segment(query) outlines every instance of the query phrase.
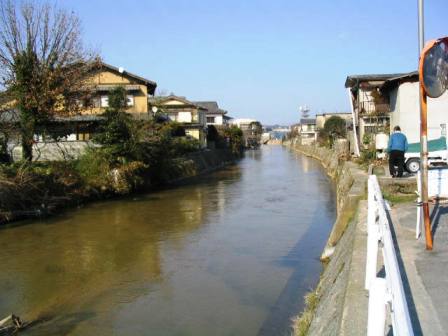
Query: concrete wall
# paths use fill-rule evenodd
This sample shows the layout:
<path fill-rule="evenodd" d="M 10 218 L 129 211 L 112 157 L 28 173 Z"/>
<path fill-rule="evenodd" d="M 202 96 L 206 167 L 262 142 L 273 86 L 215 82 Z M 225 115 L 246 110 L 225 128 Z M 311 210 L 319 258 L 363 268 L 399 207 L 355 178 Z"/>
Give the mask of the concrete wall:
<path fill-rule="evenodd" d="M 174 159 L 170 164 L 171 165 L 167 172 L 172 176 L 167 176 L 167 180 L 156 182 L 150 180 L 143 171 L 142 178 L 137 186 L 132 178 L 132 183 L 124 181 L 129 184 L 129 188 L 123 189 L 121 182 L 127 178 L 127 170 L 113 169 L 108 175 L 114 176 L 113 189 L 109 186 L 106 188 L 96 189 L 89 187 L 81 190 L 77 184 L 69 184 L 62 190 L 59 183 L 57 187 L 46 185 L 44 190 L 40 193 L 25 206 L 26 212 L 22 202 L 18 208 L 0 208 L 0 224 L 26 218 L 47 216 L 53 214 L 58 213 L 58 210 L 72 206 L 76 206 L 83 202 L 87 202 L 104 198 L 109 198 L 115 195 L 129 194 L 137 190 L 148 190 L 161 183 L 174 183 L 219 169 L 234 162 L 236 158 L 229 150 L 221 149 L 223 150 L 208 150 L 191 153 L 185 156 Z M 0 195 L 5 199 L 11 198 L 10 193 L 16 193 L 16 188 L 0 188 Z M 30 188 L 23 186 L 24 190 L 34 190 L 34 187 Z M 53 193 L 62 192 L 62 195 Z M 32 181 L 23 183 L 33 183 Z M 45 207 L 41 206 L 45 203 Z"/>
<path fill-rule="evenodd" d="M 95 146 L 91 142 L 87 141 L 63 141 L 59 142 L 40 142 L 33 145 L 33 161 L 55 161 L 70 160 L 78 158 L 81 155 L 91 146 Z M 12 153 L 13 161 L 20 161 L 22 158 L 22 148 L 19 144 L 12 149 Z"/>
<path fill-rule="evenodd" d="M 367 178 L 367 174 L 350 161 L 345 161 L 341 151 L 314 146 L 302 146 L 297 140 L 289 143 L 291 148 L 303 154 L 319 160 L 336 183 L 337 197 L 337 217 L 325 248 L 320 259 L 327 261 L 318 286 L 314 291 L 319 303 L 312 313 L 312 320 L 309 326 L 307 335 L 362 335 L 366 333 L 367 307 L 367 298 L 362 286 L 365 244 L 366 237 L 363 225 L 365 218 L 358 213 L 359 208 L 365 212 L 365 205 L 360 206 L 361 199 L 364 198 Z"/>
<path fill-rule="evenodd" d="M 416 142 L 420 142 L 420 121 L 419 98 L 419 82 L 407 82 L 400 85 L 390 93 L 391 110 L 390 117 L 391 131 L 395 125 L 399 125 L 407 137 L 410 143 Z M 444 123 L 448 123 L 448 92 L 445 92 L 442 96 L 436 99 L 428 98 L 428 139 L 431 140 L 440 137 L 440 124 Z"/>

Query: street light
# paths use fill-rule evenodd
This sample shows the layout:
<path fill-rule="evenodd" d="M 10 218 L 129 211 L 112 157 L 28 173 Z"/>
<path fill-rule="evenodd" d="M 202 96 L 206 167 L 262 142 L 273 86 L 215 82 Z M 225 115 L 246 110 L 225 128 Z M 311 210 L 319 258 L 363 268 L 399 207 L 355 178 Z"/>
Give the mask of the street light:
<path fill-rule="evenodd" d="M 420 155 L 421 167 L 421 192 L 426 241 L 426 250 L 432 250 L 433 246 L 433 242 L 431 230 L 431 224 L 429 214 L 428 191 L 428 150 L 427 127 L 427 96 L 434 98 L 440 97 L 448 88 L 448 37 L 444 37 L 436 40 L 429 41 L 421 52 L 419 63 L 420 103 L 420 131 L 421 151 Z"/>

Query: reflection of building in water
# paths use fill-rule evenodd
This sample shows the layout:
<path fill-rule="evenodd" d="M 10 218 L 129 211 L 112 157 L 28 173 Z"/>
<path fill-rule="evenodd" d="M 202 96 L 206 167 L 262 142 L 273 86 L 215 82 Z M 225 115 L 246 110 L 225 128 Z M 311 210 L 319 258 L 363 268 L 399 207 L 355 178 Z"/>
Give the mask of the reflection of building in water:
<path fill-rule="evenodd" d="M 41 315 L 64 314 L 69 308 L 75 311 L 80 307 L 93 307 L 100 311 L 106 311 L 116 303 L 112 300 L 126 302 L 136 295 L 164 281 L 166 276 L 166 251 L 183 251 L 189 236 L 211 221 L 207 216 L 223 216 L 230 203 L 235 202 L 235 198 L 226 198 L 230 187 L 241 178 L 241 169 L 237 166 L 232 166 L 211 176 L 201 177 L 205 182 L 141 196 L 96 204 L 46 220 L 42 223 L 14 227 L 3 231 L 0 240 L 3 252 L 0 256 L 3 268 L 15 271 L 0 273 L 0 289 L 3 289 L 0 310 L 6 311 L 12 310 L 25 312 L 29 319 L 37 318 Z M 55 334 L 49 332 L 40 334 Z"/>
<path fill-rule="evenodd" d="M 217 209 L 217 213 L 219 214 L 219 218 L 224 216 L 226 207 L 225 208 L 226 202 L 225 194 L 226 196 L 225 189 L 226 187 L 224 181 L 220 180 L 217 185 L 216 188 L 216 195 L 217 201 L 216 199 Z"/>
<path fill-rule="evenodd" d="M 302 168 L 304 173 L 308 173 L 310 168 L 309 165 L 309 161 L 308 157 L 302 156 L 300 162 L 301 160 L 302 166 Z"/>

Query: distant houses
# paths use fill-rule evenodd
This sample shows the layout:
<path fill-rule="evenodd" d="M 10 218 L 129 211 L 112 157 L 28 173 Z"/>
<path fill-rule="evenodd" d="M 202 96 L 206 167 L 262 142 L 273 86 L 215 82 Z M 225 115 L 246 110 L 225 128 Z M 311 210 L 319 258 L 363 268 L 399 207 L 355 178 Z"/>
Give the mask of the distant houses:
<path fill-rule="evenodd" d="M 34 148 L 40 153 L 33 158 L 40 160 L 56 160 L 62 158 L 59 153 L 61 147 L 72 153 L 66 157 L 73 158 L 78 157 L 87 147 L 86 143 L 90 141 L 98 130 L 100 123 L 104 119 L 103 114 L 109 106 L 109 93 L 117 87 L 123 87 L 126 92 L 126 103 L 125 112 L 129 113 L 133 118 L 141 120 L 151 120 L 157 115 L 169 120 L 178 122 L 185 130 L 185 134 L 198 140 L 202 149 L 207 147 L 207 128 L 212 125 L 218 128 L 229 127 L 232 119 L 226 110 L 222 109 L 216 101 L 191 101 L 185 97 L 175 95 L 163 96 L 155 96 L 156 82 L 121 68 L 99 61 L 85 76 L 85 84 L 91 92 L 87 97 L 79 100 L 79 111 L 76 115 L 56 116 L 40 127 L 36 127 L 35 142 Z M 12 157 L 17 161 L 22 157 L 19 132 L 13 132 L 9 139 L 8 147 Z M 18 111 L 12 107 L 2 112 L 0 122 L 18 125 Z M 62 135 L 57 142 L 52 138 L 45 135 L 49 127 Z M 2 96 L 2 107 L 12 105 Z"/>
<path fill-rule="evenodd" d="M 237 119 L 232 119 L 230 124 L 236 126 L 242 130 L 244 139 L 245 146 L 249 148 L 255 148 L 259 146 L 261 142 L 261 139 L 263 131 L 262 124 L 258 121 L 254 119 L 246 118 L 241 118 Z"/>
<path fill-rule="evenodd" d="M 316 142 L 318 133 L 318 130 L 316 126 L 316 118 L 302 118 L 301 120 L 300 118 L 299 131 L 299 135 L 301 139 L 301 143 L 304 145 L 308 145 Z"/>
<path fill-rule="evenodd" d="M 219 126 L 224 126 L 229 124 L 231 117 L 227 116 L 227 112 L 219 107 L 217 101 L 196 101 L 195 104 L 205 109 L 206 109 L 206 123 L 208 127 L 208 125 Z"/>
<path fill-rule="evenodd" d="M 202 148 L 206 147 L 206 113 L 207 109 L 186 99 L 187 98 L 173 95 L 163 97 L 154 97 L 149 99 L 149 105 L 157 111 L 158 110 L 167 116 L 171 121 L 175 121 L 181 124 L 184 128 L 187 135 L 191 136 L 199 141 Z"/>
<path fill-rule="evenodd" d="M 325 122 L 329 119 L 334 116 L 344 119 L 348 127 L 350 128 L 352 124 L 352 114 L 350 113 L 341 113 L 338 112 L 334 113 L 326 113 L 316 114 L 316 129 L 319 130 L 324 128 Z"/>

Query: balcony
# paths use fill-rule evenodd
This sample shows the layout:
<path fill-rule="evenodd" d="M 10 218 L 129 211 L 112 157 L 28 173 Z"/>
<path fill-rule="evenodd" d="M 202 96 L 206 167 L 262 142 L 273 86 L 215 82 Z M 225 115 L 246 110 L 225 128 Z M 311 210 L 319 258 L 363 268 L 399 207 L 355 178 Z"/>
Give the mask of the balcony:
<path fill-rule="evenodd" d="M 387 115 L 390 111 L 390 105 L 386 102 L 375 103 L 371 101 L 365 101 L 367 102 L 362 102 L 358 104 L 358 109 L 360 117 L 361 116 L 383 116 Z"/>

